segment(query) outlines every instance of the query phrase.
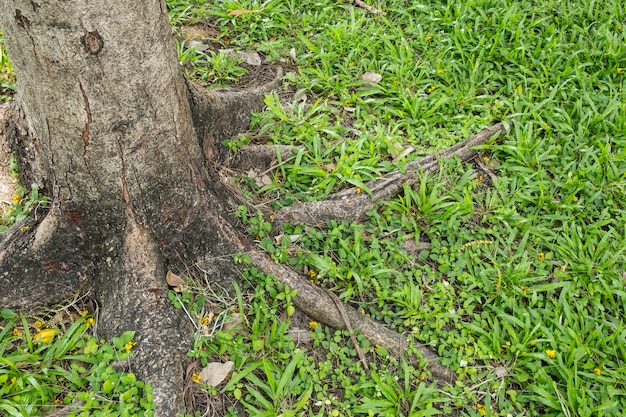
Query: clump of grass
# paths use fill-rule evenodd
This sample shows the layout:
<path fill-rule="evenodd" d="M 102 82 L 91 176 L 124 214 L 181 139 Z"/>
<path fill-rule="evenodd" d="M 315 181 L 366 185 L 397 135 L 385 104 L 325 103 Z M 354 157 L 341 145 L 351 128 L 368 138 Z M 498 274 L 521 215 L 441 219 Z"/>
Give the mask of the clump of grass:
<path fill-rule="evenodd" d="M 267 111 L 255 116 L 256 141 L 302 146 L 295 158 L 280 162 L 272 183 L 256 190 L 276 207 L 322 198 L 341 186 L 364 190 L 364 183 L 435 150 L 445 148 L 502 119 L 510 131 L 501 141 L 483 146 L 483 159 L 472 164 L 444 163 L 438 175 L 422 176 L 418 185 L 385 202 L 362 223 L 332 222 L 320 228 L 286 226 L 278 242 L 263 237 L 267 214 L 248 215 L 244 221 L 274 259 L 297 267 L 317 284 L 337 292 L 369 314 L 437 349 L 444 363 L 462 376 L 456 385 L 439 390 L 401 381 L 417 381 L 422 371 L 399 364 L 359 385 L 361 375 L 353 358 L 341 354 L 351 344 L 336 334 L 311 330 L 321 348 L 334 367 L 346 367 L 350 383 L 332 381 L 341 388 L 333 399 L 318 397 L 329 409 L 308 409 L 311 414 L 417 415 L 410 407 L 416 393 L 426 389 L 429 404 L 445 414 L 453 411 L 465 415 L 617 415 L 625 407 L 623 365 L 624 323 L 626 222 L 625 101 L 626 12 L 620 2 L 487 2 L 477 4 L 428 1 L 410 4 L 392 0 L 375 5 L 387 14 L 375 17 L 347 2 L 259 2 L 250 0 L 189 7 L 188 15 L 218 24 L 232 44 L 252 47 L 275 60 L 292 61 L 299 68 L 284 78 L 299 100 L 289 103 L 275 95 L 266 97 Z M 295 356 L 263 352 L 263 357 L 277 364 L 276 374 L 287 368 Z M 324 378 L 325 361 L 318 359 L 309 378 Z M 379 83 L 364 82 L 362 75 L 371 71 L 383 76 Z M 257 370 L 253 371 L 261 387 L 274 377 Z M 245 403 L 256 408 L 265 402 L 249 393 Z"/>
<path fill-rule="evenodd" d="M 87 314 L 77 318 L 66 330 L 38 320 L 32 323 L 24 316 L 3 308 L 0 312 L 0 410 L 7 416 L 33 416 L 46 415 L 67 406 L 67 413 L 78 416 L 95 416 L 128 415 L 147 416 L 152 415 L 152 394 L 149 386 L 138 380 L 132 372 L 123 372 L 114 367 L 114 362 L 124 363 L 131 355 L 134 332 L 126 332 L 110 344 L 99 341 L 89 334 L 95 320 Z"/>

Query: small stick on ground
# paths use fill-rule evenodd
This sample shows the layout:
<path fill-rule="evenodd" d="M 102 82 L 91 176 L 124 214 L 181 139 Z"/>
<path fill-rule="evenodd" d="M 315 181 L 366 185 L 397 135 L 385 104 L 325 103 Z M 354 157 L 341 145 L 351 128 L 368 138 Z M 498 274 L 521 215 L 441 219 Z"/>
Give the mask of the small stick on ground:
<path fill-rule="evenodd" d="M 354 0 L 356 5 L 368 11 L 373 13 L 382 15 L 386 15 L 386 13 L 385 12 L 370 5 L 361 0 Z"/>
<path fill-rule="evenodd" d="M 363 364 L 365 369 L 369 372 L 369 368 L 366 357 L 362 351 L 358 342 L 346 311 L 345 307 L 337 295 L 329 291 L 328 293 L 338 309 L 349 333 L 354 346 L 360 359 Z"/>

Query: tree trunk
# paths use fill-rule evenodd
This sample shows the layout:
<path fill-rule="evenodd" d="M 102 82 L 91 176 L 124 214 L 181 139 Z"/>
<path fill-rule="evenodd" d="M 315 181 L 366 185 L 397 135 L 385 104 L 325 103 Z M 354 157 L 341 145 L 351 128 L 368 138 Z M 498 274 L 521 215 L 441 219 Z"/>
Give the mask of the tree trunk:
<path fill-rule="evenodd" d="M 86 0 L 39 2 L 27 0 L 1 0 L 0 22 L 17 79 L 17 94 L 12 103 L 17 126 L 11 136 L 20 153 L 25 179 L 40 182 L 52 198 L 51 210 L 40 224 L 32 218 L 29 228 L 12 229 L 0 239 L 0 288 L 20 288 L 12 306 L 24 307 L 54 300 L 80 284 L 88 284 L 100 309 L 99 334 L 108 338 L 130 329 L 137 330 L 137 364 L 148 364 L 137 372 L 153 385 L 158 415 L 173 415 L 182 410 L 182 357 L 188 337 L 182 319 L 167 300 L 166 270 L 194 264 L 209 256 L 218 258 L 241 249 L 231 230 L 224 232 L 224 222 L 219 216 L 231 199 L 222 191 L 205 166 L 204 155 L 194 130 L 187 85 L 180 69 L 163 0 L 122 0 L 103 4 Z M 27 284 L 29 273 L 42 288 L 56 287 L 60 291 L 43 294 Z M 223 263 L 219 271 L 226 276 L 232 268 Z"/>

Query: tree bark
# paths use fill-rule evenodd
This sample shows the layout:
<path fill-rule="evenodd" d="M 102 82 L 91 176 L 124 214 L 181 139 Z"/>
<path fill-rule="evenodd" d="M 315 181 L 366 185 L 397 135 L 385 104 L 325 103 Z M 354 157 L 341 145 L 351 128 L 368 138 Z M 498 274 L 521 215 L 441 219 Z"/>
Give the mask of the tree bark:
<path fill-rule="evenodd" d="M 153 385 L 157 415 L 173 415 L 183 410 L 183 381 L 182 358 L 188 338 L 183 319 L 167 300 L 167 286 L 164 279 L 167 269 L 197 262 L 206 255 L 219 256 L 240 250 L 231 234 L 225 236 L 219 214 L 231 200 L 206 170 L 203 152 L 195 133 L 186 85 L 178 61 L 164 2 L 124 0 L 103 4 L 84 0 L 70 2 L 56 1 L 4 0 L 0 2 L 0 22 L 17 79 L 17 94 L 13 100 L 14 113 L 21 115 L 26 134 L 14 136 L 25 178 L 42 183 L 52 199 L 51 209 L 41 223 L 21 224 L 4 235 L 0 249 L 1 288 L 20 288 L 12 304 L 22 307 L 33 301 L 24 285 L 24 274 L 38 274 L 41 281 L 75 289 L 81 284 L 87 284 L 100 307 L 99 330 L 102 336 L 111 337 L 129 329 L 137 330 L 136 372 Z M 223 278 L 228 280 L 229 268 L 220 268 Z"/>

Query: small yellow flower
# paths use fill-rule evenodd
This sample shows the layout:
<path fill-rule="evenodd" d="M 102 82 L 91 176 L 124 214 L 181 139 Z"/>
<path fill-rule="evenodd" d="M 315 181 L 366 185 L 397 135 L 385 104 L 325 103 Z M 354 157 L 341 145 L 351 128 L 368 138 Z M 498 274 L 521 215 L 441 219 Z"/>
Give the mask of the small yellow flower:
<path fill-rule="evenodd" d="M 556 351 L 554 350 L 549 349 L 545 351 L 547 352 L 546 353 L 550 359 L 554 359 L 556 355 Z"/>
<path fill-rule="evenodd" d="M 419 379 L 421 380 L 419 381 L 424 381 L 426 378 L 425 374 L 420 374 Z"/>
<path fill-rule="evenodd" d="M 56 405 L 60 405 L 64 403 L 63 402 L 61 399 L 55 399 L 54 402 Z"/>
<path fill-rule="evenodd" d="M 81 316 L 85 316 L 89 314 L 89 311 L 88 310 L 84 310 L 82 311 L 81 312 Z"/>
<path fill-rule="evenodd" d="M 91 317 L 86 320 L 86 323 L 88 327 L 93 327 L 95 323 L 95 320 Z"/>
<path fill-rule="evenodd" d="M 275 218 L 275 216 L 274 215 L 270 215 L 269 218 L 269 219 L 273 221 Z"/>
<path fill-rule="evenodd" d="M 209 323 L 209 317 L 205 316 L 201 317 L 200 316 L 199 320 L 202 325 L 208 325 Z"/>
<path fill-rule="evenodd" d="M 34 335 L 33 340 L 34 338 L 35 342 L 48 343 L 53 340 L 54 335 L 58 332 L 54 329 L 44 329 Z"/>
<path fill-rule="evenodd" d="M 357 194 L 361 194 L 362 193 L 362 189 L 358 187 L 357 187 L 355 191 Z"/>
<path fill-rule="evenodd" d="M 601 374 L 601 372 L 600 368 L 595 368 L 593 371 L 594 374 L 599 375 Z"/>
<path fill-rule="evenodd" d="M 197 384 L 199 384 L 200 383 L 202 379 L 200 375 L 196 373 L 193 373 L 192 376 L 192 381 Z"/>
<path fill-rule="evenodd" d="M 432 36 L 428 35 L 425 37 L 426 42 L 427 41 L 431 41 L 432 40 Z"/>
<path fill-rule="evenodd" d="M 38 329 L 42 328 L 44 324 L 44 323 L 39 320 L 37 320 L 36 322 L 35 320 L 34 326 Z"/>
<path fill-rule="evenodd" d="M 624 69 L 620 67 L 618 68 L 617 69 L 617 73 L 620 74 L 623 70 Z"/>
<path fill-rule="evenodd" d="M 315 330 L 318 324 L 316 321 L 312 321 L 308 323 L 310 324 L 309 325 L 312 330 Z"/>
<path fill-rule="evenodd" d="M 445 73 L 444 72 L 442 69 L 438 69 L 437 72 L 437 74 L 441 75 Z"/>
<path fill-rule="evenodd" d="M 352 61 L 348 63 L 348 67 L 352 67 L 355 66 L 355 62 Z"/>
<path fill-rule="evenodd" d="M 14 205 L 16 205 L 20 202 L 21 198 L 18 194 L 13 194 L 12 197 L 12 201 Z"/>
<path fill-rule="evenodd" d="M 317 274 L 314 270 L 310 269 L 308 272 L 308 275 L 312 278 L 316 276 Z"/>
<path fill-rule="evenodd" d="M 19 329 L 15 328 L 13 330 L 13 335 L 16 337 L 20 337 L 22 336 L 22 332 Z"/>
<path fill-rule="evenodd" d="M 483 179 L 483 175 L 480 175 L 473 180 L 477 183 L 478 183 L 482 182 L 484 178 Z"/>
<path fill-rule="evenodd" d="M 505 344 L 508 348 L 509 347 L 511 346 L 511 342 L 510 341 L 506 341 Z"/>
<path fill-rule="evenodd" d="M 128 351 L 130 351 L 137 343 L 138 342 L 131 341 L 124 345 L 125 349 Z"/>
<path fill-rule="evenodd" d="M 486 410 L 484 406 L 482 404 L 478 403 L 477 405 L 476 403 L 476 407 L 479 413 L 483 416 L 487 415 L 486 414 Z"/>
<path fill-rule="evenodd" d="M 429 87 L 427 90 L 428 93 L 432 93 L 436 88 L 436 86 L 432 85 L 434 86 Z"/>
<path fill-rule="evenodd" d="M 543 252 L 539 252 L 537 256 L 538 260 L 541 262 L 543 262 L 545 259 L 545 254 Z"/>

